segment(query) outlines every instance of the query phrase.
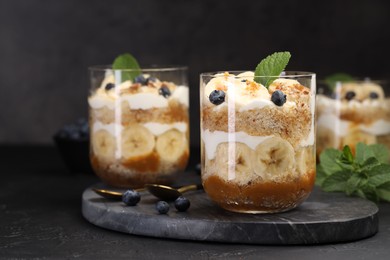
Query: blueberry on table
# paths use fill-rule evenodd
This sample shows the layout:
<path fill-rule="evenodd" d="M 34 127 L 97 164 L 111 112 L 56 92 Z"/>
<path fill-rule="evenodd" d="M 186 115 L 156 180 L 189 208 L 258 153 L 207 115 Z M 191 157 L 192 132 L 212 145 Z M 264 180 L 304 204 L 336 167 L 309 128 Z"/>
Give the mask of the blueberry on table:
<path fill-rule="evenodd" d="M 159 94 L 165 97 L 166 98 L 167 98 L 171 95 L 171 91 L 170 90 L 167 86 L 163 85 L 159 90 Z"/>
<path fill-rule="evenodd" d="M 122 196 L 122 200 L 126 205 L 131 206 L 135 206 L 140 201 L 141 197 L 139 193 L 140 192 L 138 192 L 134 190 L 130 189 L 131 190 L 127 190 Z"/>
<path fill-rule="evenodd" d="M 183 212 L 187 210 L 190 206 L 190 201 L 186 198 L 182 196 L 181 196 L 177 198 L 174 203 L 175 207 L 178 211 Z"/>
<path fill-rule="evenodd" d="M 210 93 L 209 98 L 210 102 L 215 105 L 217 105 L 222 104 L 225 100 L 225 92 L 221 90 L 214 90 Z"/>
<path fill-rule="evenodd" d="M 165 201 L 158 201 L 156 205 L 156 207 L 157 211 L 161 214 L 165 214 L 168 213 L 169 209 L 169 204 Z"/>
<path fill-rule="evenodd" d="M 276 91 L 272 93 L 271 100 L 274 104 L 278 106 L 282 106 L 282 105 L 287 102 L 285 101 L 287 100 L 286 96 L 282 91 L 278 90 L 276 90 Z"/>
<path fill-rule="evenodd" d="M 105 90 L 107 90 L 107 91 L 112 89 L 115 88 L 115 84 L 111 83 L 109 83 L 105 86 Z"/>
<path fill-rule="evenodd" d="M 352 91 L 348 91 L 347 93 L 346 91 L 345 98 L 345 99 L 350 100 L 352 100 L 356 95 L 356 93 Z"/>
<path fill-rule="evenodd" d="M 139 76 L 135 77 L 134 82 L 136 83 L 140 83 L 142 85 L 146 85 L 147 83 L 147 81 L 143 75 L 137 75 Z"/>
<path fill-rule="evenodd" d="M 370 95 L 369 95 L 371 99 L 378 99 L 379 97 L 379 95 L 375 92 L 370 92 Z"/>

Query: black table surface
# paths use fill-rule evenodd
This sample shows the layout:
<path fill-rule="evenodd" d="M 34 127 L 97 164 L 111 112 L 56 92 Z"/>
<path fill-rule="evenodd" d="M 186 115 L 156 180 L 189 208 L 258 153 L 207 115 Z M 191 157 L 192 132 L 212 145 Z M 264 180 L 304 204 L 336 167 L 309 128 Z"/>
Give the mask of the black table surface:
<path fill-rule="evenodd" d="M 272 246 L 214 243 L 153 238 L 126 234 L 103 229 L 89 223 L 81 216 L 81 195 L 84 189 L 99 181 L 93 174 L 72 174 L 68 172 L 55 147 L 31 146 L 0 146 L 1 179 L 0 184 L 0 258 L 56 258 L 111 259 L 125 258 L 130 259 L 210 259 L 218 258 L 225 259 L 332 259 L 389 259 L 390 253 L 390 203 L 379 203 L 379 232 L 374 236 L 363 240 L 347 243 L 305 246 Z M 197 177 L 194 171 L 188 171 L 189 180 Z M 193 167 L 198 158 L 193 155 L 189 168 Z"/>

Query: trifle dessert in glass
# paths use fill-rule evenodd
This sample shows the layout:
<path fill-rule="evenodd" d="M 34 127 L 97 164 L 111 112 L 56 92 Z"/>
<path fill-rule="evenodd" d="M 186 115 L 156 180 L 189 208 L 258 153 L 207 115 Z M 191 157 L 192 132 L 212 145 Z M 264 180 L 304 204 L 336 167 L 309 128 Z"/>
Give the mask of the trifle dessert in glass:
<path fill-rule="evenodd" d="M 189 91 L 187 81 L 187 69 L 183 67 L 171 67 L 144 69 L 133 71 L 129 69 L 115 70 L 108 66 L 90 67 L 92 88 L 88 99 L 90 115 L 91 143 L 90 156 L 94 172 L 107 184 L 118 187 L 138 188 L 147 183 L 170 184 L 175 180 L 176 175 L 186 167 L 189 156 Z"/>
<path fill-rule="evenodd" d="M 317 157 L 325 148 L 332 148 L 341 149 L 346 145 L 350 146 L 353 153 L 355 152 L 355 147 L 358 142 L 362 142 L 368 144 L 373 144 L 380 143 L 385 145 L 390 149 L 390 99 L 386 97 L 384 89 L 387 83 L 383 81 L 372 81 L 368 80 L 362 81 L 354 81 L 345 82 L 338 82 L 332 87 L 321 87 L 317 96 Z"/>
<path fill-rule="evenodd" d="M 283 71 L 280 76 L 273 77 L 268 87 L 260 84 L 257 76 L 252 71 L 232 71 L 217 73 L 201 73 L 200 91 L 201 107 L 201 137 L 202 179 L 205 190 L 211 199 L 225 209 L 236 212 L 253 213 L 268 213 L 285 211 L 294 208 L 304 201 L 310 193 L 314 184 L 315 174 L 315 131 L 314 122 L 315 100 L 315 73 Z"/>

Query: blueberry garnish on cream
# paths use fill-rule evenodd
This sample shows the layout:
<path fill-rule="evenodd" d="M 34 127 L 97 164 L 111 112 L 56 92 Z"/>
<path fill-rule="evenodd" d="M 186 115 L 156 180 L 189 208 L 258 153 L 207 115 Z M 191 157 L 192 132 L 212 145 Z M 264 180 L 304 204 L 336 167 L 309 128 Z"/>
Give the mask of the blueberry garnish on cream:
<path fill-rule="evenodd" d="M 159 94 L 166 98 L 167 98 L 171 95 L 171 91 L 170 90 L 166 85 L 162 85 L 160 89 L 159 90 Z"/>
<path fill-rule="evenodd" d="M 115 84 L 111 83 L 109 83 L 105 86 L 105 90 L 107 91 L 112 89 L 115 88 Z"/>
<path fill-rule="evenodd" d="M 210 102 L 215 105 L 219 105 L 223 103 L 225 100 L 225 92 L 221 90 L 214 90 L 210 93 L 209 98 Z"/>
<path fill-rule="evenodd" d="M 136 83 L 140 83 L 142 85 L 146 85 L 147 80 L 145 78 L 142 74 L 140 76 L 139 74 L 136 78 L 135 76 L 134 82 Z"/>
<path fill-rule="evenodd" d="M 345 95 L 345 98 L 348 100 L 352 100 L 356 95 L 356 93 L 352 91 L 348 91 Z"/>
<path fill-rule="evenodd" d="M 283 106 L 284 102 L 285 104 L 287 99 L 285 94 L 281 91 L 280 90 L 276 90 L 276 91 L 272 93 L 271 100 L 275 105 L 279 106 Z"/>
<path fill-rule="evenodd" d="M 370 92 L 369 97 L 372 99 L 378 99 L 379 97 L 378 93 L 374 92 Z"/>

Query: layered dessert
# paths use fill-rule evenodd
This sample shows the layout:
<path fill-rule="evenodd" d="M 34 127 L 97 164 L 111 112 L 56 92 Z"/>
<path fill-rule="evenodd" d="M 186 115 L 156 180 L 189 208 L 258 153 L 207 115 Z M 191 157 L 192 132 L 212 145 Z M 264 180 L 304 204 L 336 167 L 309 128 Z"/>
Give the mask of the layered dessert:
<path fill-rule="evenodd" d="M 147 183 L 154 183 L 167 184 L 172 183 L 177 173 L 186 168 L 189 155 L 189 117 L 188 113 L 189 101 L 188 87 L 159 79 L 145 74 L 140 75 L 133 80 L 120 81 L 120 74 L 113 74 L 111 70 L 107 70 L 104 79 L 98 88 L 92 92 L 88 100 L 90 111 L 91 141 L 91 160 L 94 171 L 104 181 L 112 186 L 134 188 L 141 187 Z"/>
<path fill-rule="evenodd" d="M 345 145 L 349 145 L 354 154 L 355 146 L 359 141 L 368 144 L 382 143 L 390 148 L 390 99 L 386 98 L 382 86 L 376 83 L 367 81 L 365 82 L 350 82 L 338 84 L 332 93 L 328 95 L 321 94 L 317 96 L 317 156 L 326 148 L 331 148 L 342 149 Z"/>
<path fill-rule="evenodd" d="M 310 89 L 294 79 L 288 78 L 278 78 L 267 88 L 254 81 L 254 72 L 244 72 L 237 75 L 226 73 L 211 75 L 209 80 L 201 83 L 201 125 L 202 153 L 202 179 L 204 187 L 210 198 L 222 207 L 231 211 L 251 213 L 278 212 L 294 208 L 307 198 L 313 187 L 315 176 L 315 155 L 314 114 L 315 98 Z"/>

